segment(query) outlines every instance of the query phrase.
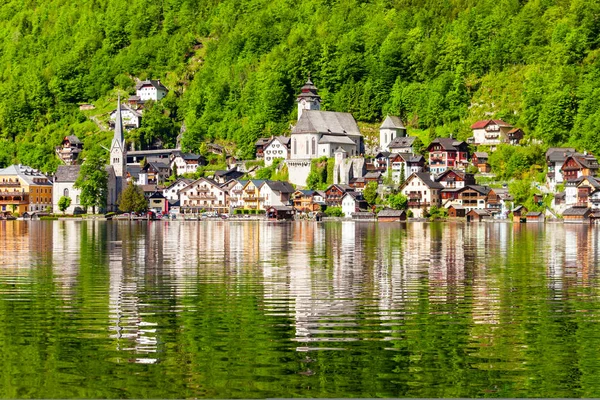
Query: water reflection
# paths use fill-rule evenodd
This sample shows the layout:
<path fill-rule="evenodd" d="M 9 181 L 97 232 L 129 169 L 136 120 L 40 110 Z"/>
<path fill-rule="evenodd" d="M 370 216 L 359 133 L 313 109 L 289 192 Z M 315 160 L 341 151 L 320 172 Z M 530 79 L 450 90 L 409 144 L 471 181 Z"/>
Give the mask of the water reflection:
<path fill-rule="evenodd" d="M 100 380 L 111 374 L 114 384 L 92 390 L 93 382 L 77 382 L 89 394 L 74 397 L 176 397 L 373 396 L 518 396 L 529 395 L 592 396 L 600 393 L 592 378 L 600 369 L 600 363 L 587 355 L 600 344 L 600 332 L 592 328 L 598 318 L 598 228 L 576 225 L 463 224 L 377 224 L 368 222 L 316 223 L 221 222 L 113 222 L 87 221 L 29 222 L 1 221 L 0 226 L 0 333 L 5 369 L 24 374 L 25 367 L 45 371 L 64 390 L 74 383 L 62 373 L 80 374 L 82 360 L 93 351 Z M 582 382 L 544 387 L 535 380 L 545 376 L 569 377 Z M 59 397 L 66 392 L 48 392 L 36 385 L 32 397 Z M 15 397 L 17 382 L 3 383 L 5 397 Z M 54 369 L 42 361 L 50 353 L 64 364 Z M 115 365 L 155 368 L 142 370 L 115 369 Z M 163 382 L 150 392 L 147 384 L 158 380 Z M 22 361 L 10 358 L 11 351 L 18 352 Z M 555 359 L 545 352 L 551 347 Z M 575 373 L 568 365 L 578 365 Z"/>

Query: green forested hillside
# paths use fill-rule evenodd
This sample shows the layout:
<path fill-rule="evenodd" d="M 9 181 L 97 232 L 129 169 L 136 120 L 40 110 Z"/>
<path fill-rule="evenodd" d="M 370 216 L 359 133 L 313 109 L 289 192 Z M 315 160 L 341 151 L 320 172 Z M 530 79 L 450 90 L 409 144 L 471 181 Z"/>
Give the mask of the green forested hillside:
<path fill-rule="evenodd" d="M 385 113 L 401 115 L 411 128 L 430 129 L 430 134 L 468 136 L 470 123 L 489 114 L 522 127 L 527 134 L 550 144 L 567 143 L 599 152 L 600 112 L 600 3 L 595 0 L 389 0 L 367 1 L 301 0 L 160 0 L 82 0 L 75 2 L 60 0 L 12 0 L 0 5 L 0 166 L 17 160 L 48 171 L 57 167 L 53 148 L 65 134 L 74 133 L 86 139 L 86 145 L 109 140 L 110 132 L 102 132 L 78 110 L 77 103 L 115 101 L 117 90 L 134 92 L 134 77 L 160 79 L 172 90 L 159 111 L 177 121 L 171 126 L 154 118 L 144 132 L 133 135 L 132 139 L 157 134 L 172 142 L 177 126 L 185 121 L 187 129 L 183 145 L 195 151 L 204 140 L 234 141 L 241 156 L 251 156 L 257 136 L 285 133 L 295 118 L 294 97 L 309 72 L 320 90 L 324 109 L 352 112 L 359 121 L 378 122 Z M 159 133 L 150 132 L 155 125 L 161 128 Z"/>

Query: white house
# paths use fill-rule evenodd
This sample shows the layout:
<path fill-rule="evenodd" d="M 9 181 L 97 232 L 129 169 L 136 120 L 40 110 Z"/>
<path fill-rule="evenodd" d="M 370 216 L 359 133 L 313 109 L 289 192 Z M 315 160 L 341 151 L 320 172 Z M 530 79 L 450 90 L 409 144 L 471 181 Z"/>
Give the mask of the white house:
<path fill-rule="evenodd" d="M 388 145 L 387 147 L 391 153 L 407 153 L 414 154 L 416 151 L 415 146 L 415 142 L 417 138 L 412 136 L 398 136 L 393 139 Z"/>
<path fill-rule="evenodd" d="M 209 211 L 227 212 L 229 207 L 228 203 L 227 192 L 219 184 L 212 180 L 204 177 L 193 182 L 179 191 L 180 200 L 180 204 L 182 212 L 198 212 L 202 210 Z"/>
<path fill-rule="evenodd" d="M 180 175 L 186 173 L 192 173 L 196 172 L 198 168 L 204 164 L 204 160 L 202 156 L 191 153 L 177 152 L 171 154 L 170 167 L 172 171 L 176 168 L 177 174 Z"/>
<path fill-rule="evenodd" d="M 573 148 L 549 148 L 546 153 L 546 159 L 548 170 L 546 182 L 550 189 L 550 190 L 554 191 L 557 185 L 562 183 L 563 181 L 562 167 L 568 157 L 576 153 L 576 150 Z"/>
<path fill-rule="evenodd" d="M 230 208 L 236 208 L 243 207 L 244 203 L 242 199 L 242 195 L 243 189 L 247 182 L 249 182 L 246 180 L 232 179 L 220 186 L 227 191 L 228 195 L 228 202 Z"/>
<path fill-rule="evenodd" d="M 139 82 L 136 86 L 136 94 L 142 102 L 143 101 L 151 100 L 156 101 L 160 100 L 166 96 L 169 90 L 158 80 L 147 80 Z"/>
<path fill-rule="evenodd" d="M 133 109 L 126 104 L 121 104 L 120 106 L 121 110 L 122 126 L 126 129 L 130 130 L 139 128 L 141 125 L 142 114 L 139 112 Z M 111 111 L 110 117 L 111 125 L 114 126 L 117 118 L 117 110 Z"/>
<path fill-rule="evenodd" d="M 403 180 L 406 180 L 411 174 L 421 172 L 423 171 L 425 163 L 423 156 L 404 153 L 391 153 L 388 159 L 388 165 L 387 167 L 391 173 L 392 182 L 399 183 Z"/>
<path fill-rule="evenodd" d="M 193 182 L 193 179 L 179 178 L 169 186 L 163 189 L 162 193 L 165 198 L 170 201 L 175 201 L 179 200 L 179 191 L 186 187 Z"/>
<path fill-rule="evenodd" d="M 263 153 L 264 161 L 266 166 L 272 165 L 273 161 L 278 158 L 285 159 L 289 159 L 289 150 L 290 138 L 283 136 L 278 136 L 271 139 L 264 148 Z"/>
<path fill-rule="evenodd" d="M 362 199 L 362 194 L 354 191 L 348 191 L 342 196 L 341 201 L 341 207 L 345 217 L 347 218 L 351 218 L 353 213 L 366 210 L 368 206 L 365 200 Z"/>
<path fill-rule="evenodd" d="M 262 199 L 260 208 L 263 209 L 272 206 L 289 205 L 291 195 L 295 190 L 292 185 L 287 182 L 266 180 L 259 188 L 259 197 Z"/>
<path fill-rule="evenodd" d="M 380 140 L 379 147 L 381 151 L 389 151 L 389 144 L 397 137 L 406 137 L 406 129 L 403 123 L 399 117 L 393 116 L 388 115 L 385 119 L 380 127 Z"/>
<path fill-rule="evenodd" d="M 429 174 L 422 172 L 419 173 L 414 173 L 408 177 L 404 184 L 400 186 L 400 192 L 408 198 L 408 209 L 412 211 L 414 217 L 422 217 L 424 210 L 429 208 L 434 205 L 439 207 L 441 204 L 441 190 L 445 187 L 439 183 L 432 180 Z"/>

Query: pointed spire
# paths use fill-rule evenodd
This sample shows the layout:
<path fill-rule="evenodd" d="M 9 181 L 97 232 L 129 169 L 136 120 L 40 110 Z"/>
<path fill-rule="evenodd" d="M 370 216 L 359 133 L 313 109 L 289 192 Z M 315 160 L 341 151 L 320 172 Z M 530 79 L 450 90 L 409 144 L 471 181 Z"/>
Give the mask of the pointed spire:
<path fill-rule="evenodd" d="M 115 126 L 113 142 L 117 141 L 123 150 L 124 150 L 124 140 L 123 129 L 121 109 L 120 94 L 118 96 L 118 102 L 116 118 L 115 122 Z"/>

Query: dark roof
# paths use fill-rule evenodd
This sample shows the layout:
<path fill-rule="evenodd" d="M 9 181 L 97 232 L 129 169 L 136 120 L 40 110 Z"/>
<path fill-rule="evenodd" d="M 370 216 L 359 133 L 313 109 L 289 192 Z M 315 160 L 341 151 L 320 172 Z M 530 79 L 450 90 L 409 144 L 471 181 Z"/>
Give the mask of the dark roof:
<path fill-rule="evenodd" d="M 362 195 L 360 192 L 352 191 L 354 190 L 350 190 L 345 192 L 344 196 L 342 196 L 342 198 L 346 196 L 347 195 L 351 196 L 353 199 L 358 201 L 362 200 Z"/>
<path fill-rule="evenodd" d="M 407 136 L 403 137 L 397 137 L 395 138 L 389 143 L 388 148 L 392 149 L 393 148 L 402 148 L 411 147 L 416 139 L 416 137 L 410 136 Z"/>
<path fill-rule="evenodd" d="M 271 138 L 260 138 L 256 141 L 255 145 L 258 146 L 263 146 L 270 142 L 271 140 Z"/>
<path fill-rule="evenodd" d="M 445 187 L 441 184 L 437 182 L 432 181 L 430 175 L 427 173 L 423 172 L 419 172 L 413 174 L 423 181 L 429 188 L 442 189 Z"/>
<path fill-rule="evenodd" d="M 590 208 L 586 207 L 572 207 L 567 209 L 563 212 L 563 216 L 584 216 L 588 213 L 591 212 Z"/>
<path fill-rule="evenodd" d="M 589 176 L 582 176 L 580 182 L 578 183 L 582 183 L 583 181 L 587 179 L 587 180 L 593 188 L 597 190 L 600 189 L 600 183 L 595 177 Z"/>
<path fill-rule="evenodd" d="M 501 120 L 495 120 L 491 119 L 489 120 L 484 120 L 478 121 L 472 125 L 471 124 L 471 129 L 480 129 L 485 127 L 491 123 L 494 123 L 502 127 L 511 127 L 513 126 Z"/>
<path fill-rule="evenodd" d="M 384 208 L 376 215 L 379 217 L 400 217 L 407 213 L 403 210 L 397 210 L 389 208 Z"/>
<path fill-rule="evenodd" d="M 157 191 L 150 196 L 148 197 L 151 199 L 163 199 L 165 198 L 162 193 L 163 192 Z"/>
<path fill-rule="evenodd" d="M 126 168 L 126 172 L 128 172 L 131 176 L 132 177 L 136 179 L 139 177 L 139 173 L 141 172 L 142 168 L 140 165 L 127 165 Z"/>
<path fill-rule="evenodd" d="M 75 182 L 79 174 L 81 166 L 79 165 L 72 165 L 68 166 L 66 165 L 58 166 L 55 176 L 55 182 Z"/>
<path fill-rule="evenodd" d="M 291 184 L 287 182 L 266 180 L 264 183 L 268 186 L 274 191 L 282 193 L 293 193 L 295 190 Z"/>
<path fill-rule="evenodd" d="M 291 140 L 291 138 L 284 136 L 277 136 L 268 140 L 268 141 L 265 147 L 268 147 L 273 141 L 278 140 L 282 145 L 287 146 L 288 146 Z"/>
<path fill-rule="evenodd" d="M 388 115 L 385 119 L 380 127 L 380 129 L 384 128 L 391 129 L 405 129 L 405 127 L 402 121 L 399 117 L 394 116 L 390 116 Z"/>
<path fill-rule="evenodd" d="M 316 110 L 304 110 L 296 125 L 292 130 L 292 134 L 299 133 L 320 133 L 332 135 L 345 135 L 360 136 L 361 134 L 357 124 L 352 114 L 348 113 Z"/>
<path fill-rule="evenodd" d="M 318 94 L 318 89 L 317 88 L 311 80 L 309 76 L 306 82 L 301 89 L 301 91 L 300 95 L 297 95 L 298 99 L 305 98 L 316 99 L 320 99 L 320 96 Z"/>
<path fill-rule="evenodd" d="M 392 154 L 391 152 L 383 151 L 382 152 L 378 152 L 375 156 L 375 158 L 387 158 Z"/>
<path fill-rule="evenodd" d="M 72 144 L 82 144 L 82 143 L 77 136 L 73 135 L 68 135 L 70 136 L 66 136 L 65 140 L 66 139 Z"/>
<path fill-rule="evenodd" d="M 455 140 L 457 139 L 449 138 L 437 138 L 432 141 L 428 147 L 431 147 L 432 144 L 440 144 L 443 150 L 448 151 L 458 151 L 458 147 L 465 143 L 466 142 Z"/>
<path fill-rule="evenodd" d="M 152 86 L 157 89 L 169 90 L 159 81 L 161 80 L 146 80 L 144 81 L 140 81 L 136 86 L 136 90 L 138 90 L 145 86 Z"/>
<path fill-rule="evenodd" d="M 490 187 L 478 185 L 466 185 L 466 188 L 469 188 L 474 190 L 484 195 L 486 195 L 492 190 Z"/>
<path fill-rule="evenodd" d="M 350 186 L 346 184 L 334 184 L 330 186 L 325 190 L 328 190 L 334 186 L 339 188 L 342 192 L 352 191 L 355 189 Z"/>
<path fill-rule="evenodd" d="M 524 206 L 520 205 L 516 207 L 511 211 L 516 212 L 514 211 L 519 211 L 524 208 L 527 209 Z"/>
<path fill-rule="evenodd" d="M 271 206 L 267 208 L 269 209 L 273 209 L 277 211 L 293 211 L 294 209 L 293 207 L 287 206 L 283 206 L 277 205 L 279 206 Z"/>
<path fill-rule="evenodd" d="M 546 153 L 546 157 L 547 161 L 552 162 L 564 162 L 568 156 L 576 153 L 575 148 L 550 148 Z"/>
<path fill-rule="evenodd" d="M 221 177 L 231 179 L 235 179 L 240 177 L 244 175 L 244 173 L 239 171 L 235 168 L 226 171 L 220 170 L 215 171 L 214 174 L 215 177 Z"/>
<path fill-rule="evenodd" d="M 571 154 L 567 159 L 571 158 L 582 168 L 594 169 L 598 169 L 599 167 L 597 159 L 592 155 L 576 153 L 575 154 Z"/>
<path fill-rule="evenodd" d="M 298 190 L 294 191 L 297 192 L 301 193 L 304 196 L 312 196 L 317 193 L 316 192 L 316 191 L 308 189 L 304 189 L 306 190 Z"/>

